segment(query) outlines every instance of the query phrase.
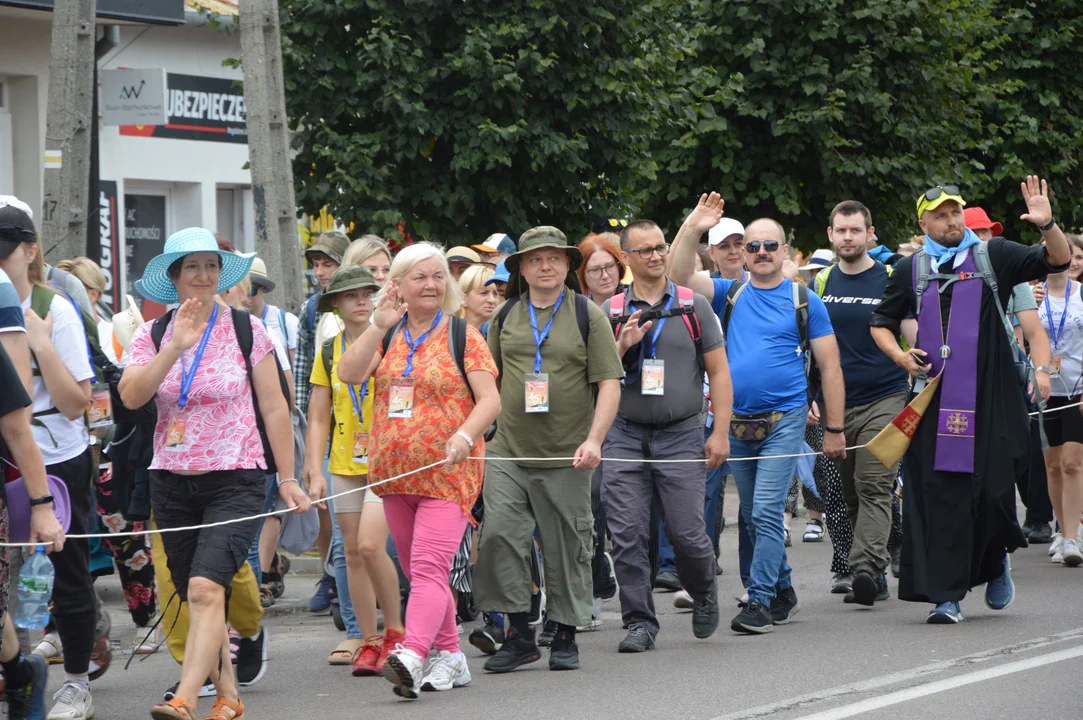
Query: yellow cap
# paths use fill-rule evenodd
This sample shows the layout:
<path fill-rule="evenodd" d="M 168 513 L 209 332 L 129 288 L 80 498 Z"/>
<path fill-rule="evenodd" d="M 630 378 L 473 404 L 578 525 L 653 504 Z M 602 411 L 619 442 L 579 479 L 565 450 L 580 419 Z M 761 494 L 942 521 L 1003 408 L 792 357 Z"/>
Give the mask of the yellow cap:
<path fill-rule="evenodd" d="M 965 201 L 959 193 L 959 187 L 952 185 L 945 186 L 937 186 L 926 191 L 919 196 L 916 202 L 917 216 L 919 221 L 925 212 L 935 209 L 945 202 L 950 201 L 954 201 L 963 206 L 967 205 Z M 935 191 L 939 191 L 939 193 L 935 198 L 930 200 L 928 196 Z"/>

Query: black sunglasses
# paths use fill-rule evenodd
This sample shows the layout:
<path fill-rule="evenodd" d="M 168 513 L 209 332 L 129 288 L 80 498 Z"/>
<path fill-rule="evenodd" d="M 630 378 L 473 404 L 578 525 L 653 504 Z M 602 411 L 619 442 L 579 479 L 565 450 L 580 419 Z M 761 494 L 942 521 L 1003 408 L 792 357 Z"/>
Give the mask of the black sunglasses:
<path fill-rule="evenodd" d="M 768 241 L 753 241 L 748 243 L 744 246 L 746 251 L 752 254 L 757 254 L 760 250 L 761 246 L 768 252 L 772 253 L 778 251 L 781 242 L 774 240 L 770 240 Z"/>
<path fill-rule="evenodd" d="M 924 196 L 927 201 L 934 201 L 943 194 L 959 196 L 962 193 L 959 187 L 955 185 L 946 185 L 931 188 L 925 191 Z"/>

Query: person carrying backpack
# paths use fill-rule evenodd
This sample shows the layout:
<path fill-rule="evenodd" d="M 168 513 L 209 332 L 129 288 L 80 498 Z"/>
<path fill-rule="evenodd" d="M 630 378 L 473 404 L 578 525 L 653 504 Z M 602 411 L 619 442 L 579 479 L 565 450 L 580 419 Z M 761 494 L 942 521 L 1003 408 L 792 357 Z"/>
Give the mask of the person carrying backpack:
<path fill-rule="evenodd" d="M 376 495 L 383 499 L 384 514 L 411 589 L 406 611 L 405 638 L 383 664 L 383 676 L 394 684 L 395 695 L 415 700 L 420 690 L 446 691 L 470 683 L 471 677 L 456 627 L 456 606 L 447 580 L 480 490 L 485 466 L 475 459 L 485 456 L 484 434 L 502 407 L 496 385 L 497 369 L 480 333 L 454 314 L 462 305 L 462 294 L 439 247 L 425 242 L 406 247 L 394 260 L 369 328 L 349 347 L 336 366 L 339 380 L 357 387 L 368 385 L 373 395 L 373 423 L 369 446 L 368 474 Z M 438 653 L 425 671 L 425 663 L 433 646 Z"/>
<path fill-rule="evenodd" d="M 1053 217 L 1046 181 L 1030 175 L 1020 187 L 1028 209 L 1021 219 L 1038 227 L 1045 245 L 1024 246 L 998 237 L 984 243 L 966 226 L 960 189 L 952 185 L 930 187 L 916 199 L 916 215 L 926 239 L 922 253 L 899 260 L 870 322 L 873 336 L 881 350 L 916 379 L 914 391 L 926 392 L 930 402 L 922 415 L 909 406 L 892 422 L 909 440 L 903 463 L 906 467 L 900 600 L 934 604 L 926 620 L 932 624 L 956 624 L 963 619 L 960 603 L 972 587 L 986 584 L 985 604 L 995 611 L 1007 608 L 1015 598 L 1008 553 L 1027 545 L 1016 515 L 1016 479 L 1027 470 L 1030 447 L 1027 409 L 1023 389 L 1031 377 L 1029 364 L 1020 359 L 1012 325 L 1002 311 L 1016 284 L 1068 269 L 1072 257 L 1069 244 Z M 917 346 L 904 351 L 897 342 L 901 321 L 915 315 L 918 325 Z"/>
<path fill-rule="evenodd" d="M 131 341 L 129 362 L 118 388 L 125 407 L 138 408 L 155 399 L 157 414 L 151 470 L 151 503 L 156 523 L 162 530 L 248 517 L 259 514 L 264 504 L 265 475 L 280 467 L 279 492 L 288 507 L 305 513 L 311 502 L 293 475 L 293 444 L 289 412 L 270 337 L 260 323 L 246 312 L 218 305 L 214 297 L 241 281 L 249 271 L 252 257 L 219 251 L 213 233 L 201 228 L 187 228 L 171 235 L 162 254 L 150 260 L 135 288 L 145 297 L 161 304 L 179 304 L 179 309 L 139 329 Z M 177 595 L 190 606 L 191 629 L 177 696 L 152 708 L 154 720 L 192 720 L 200 689 L 208 675 L 219 693 L 211 718 L 226 720 L 244 715 L 229 655 L 229 641 L 225 621 L 226 589 L 245 560 L 260 523 L 256 520 L 161 535 Z"/>
<path fill-rule="evenodd" d="M 667 534 L 674 546 L 678 578 L 693 599 L 693 632 L 696 638 L 709 638 L 717 629 L 719 618 L 714 547 L 703 516 L 707 469 L 719 468 L 729 455 L 728 420 L 732 395 L 722 333 L 705 298 L 671 282 L 665 273 L 668 250 L 661 228 L 651 220 L 633 220 L 621 231 L 622 255 L 634 278 L 630 288 L 606 301 L 602 307 L 612 323 L 625 370 L 619 409 L 602 449 L 608 458 L 667 460 L 705 459 L 705 463 L 646 464 L 633 462 L 603 462 L 602 496 L 613 541 L 615 569 L 619 583 L 623 624 L 630 629 L 617 650 L 632 654 L 652 649 L 660 627 L 654 608 L 650 555 L 652 499 L 658 494 Z M 701 382 L 705 371 L 711 382 L 716 428 L 704 443 L 705 407 Z"/>
<path fill-rule="evenodd" d="M 695 249 L 703 232 L 718 224 L 725 203 L 716 192 L 701 197 L 697 206 L 686 219 L 674 242 L 670 272 L 675 283 L 686 284 L 712 301 L 712 308 L 721 318 L 734 390 L 733 413 L 730 425 L 731 460 L 743 514 L 749 519 L 753 551 L 747 606 L 730 622 L 733 632 L 759 634 L 788 623 L 799 608 L 784 547 L 783 510 L 804 436 L 810 397 L 816 397 L 815 383 L 810 384 L 812 359 L 820 367 L 825 401 L 824 453 L 829 457 L 845 457 L 843 426 L 845 390 L 834 333 L 823 302 L 806 287 L 783 277 L 787 249 L 784 228 L 773 219 L 760 218 L 746 226 L 743 254 L 750 276 L 749 282 L 706 278 L 694 272 Z M 762 456 L 783 456 L 754 460 L 742 460 Z"/>
<path fill-rule="evenodd" d="M 31 425 L 49 474 L 61 478 L 68 488 L 71 507 L 70 534 L 87 534 L 91 507 L 91 485 L 94 471 L 84 413 L 91 398 L 91 383 L 96 375 L 91 360 L 91 331 L 96 345 L 96 329 L 92 323 L 88 326 L 69 299 L 45 286 L 43 252 L 30 215 L 12 203 L 0 208 L 0 225 L 15 228 L 14 240 L 5 235 L 0 245 L 0 268 L 7 273 L 21 300 L 32 361 L 33 400 Z M 91 654 L 95 639 L 96 610 L 92 596 L 94 592 L 89 567 L 89 542 L 73 538 L 51 557 L 56 573 L 52 613 L 64 651 L 65 681 L 49 717 L 55 720 L 82 720 L 94 715 L 88 676 Z"/>

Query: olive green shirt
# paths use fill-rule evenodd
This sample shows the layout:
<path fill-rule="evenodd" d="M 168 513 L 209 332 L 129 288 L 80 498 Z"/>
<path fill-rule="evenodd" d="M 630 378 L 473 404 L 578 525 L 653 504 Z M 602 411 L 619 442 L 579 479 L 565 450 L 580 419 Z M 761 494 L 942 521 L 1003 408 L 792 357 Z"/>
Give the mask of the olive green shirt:
<path fill-rule="evenodd" d="M 588 343 L 584 346 L 576 316 L 574 291 L 567 289 L 549 334 L 541 346 L 542 363 L 541 372 L 549 375 L 549 413 L 525 413 L 525 376 L 534 372 L 536 347 L 525 294 L 514 305 L 501 328 L 499 324 L 500 305 L 490 319 L 488 342 L 493 357 L 501 371 L 500 382 L 502 410 L 498 419 L 496 436 L 486 447 L 491 453 L 504 457 L 571 457 L 588 436 L 594 415 L 595 401 L 592 385 L 604 380 L 623 378 L 624 372 L 609 321 L 598 306 L 588 300 L 589 326 Z M 525 461 L 518 464 L 530 467 L 551 467 L 572 466 L 572 461 L 550 462 Z M 552 315 L 552 308 L 535 309 L 538 328 L 542 331 Z"/>

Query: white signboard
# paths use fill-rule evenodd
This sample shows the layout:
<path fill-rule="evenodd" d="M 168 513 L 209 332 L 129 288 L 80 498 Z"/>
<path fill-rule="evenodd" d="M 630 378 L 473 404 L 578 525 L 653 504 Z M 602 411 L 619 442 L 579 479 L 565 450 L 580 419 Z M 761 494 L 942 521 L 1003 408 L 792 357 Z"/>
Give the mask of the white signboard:
<path fill-rule="evenodd" d="M 102 70 L 100 74 L 101 82 L 99 105 L 102 115 L 101 122 L 102 126 L 133 125 L 164 125 L 168 119 L 166 73 L 164 68 L 149 69 Z"/>

